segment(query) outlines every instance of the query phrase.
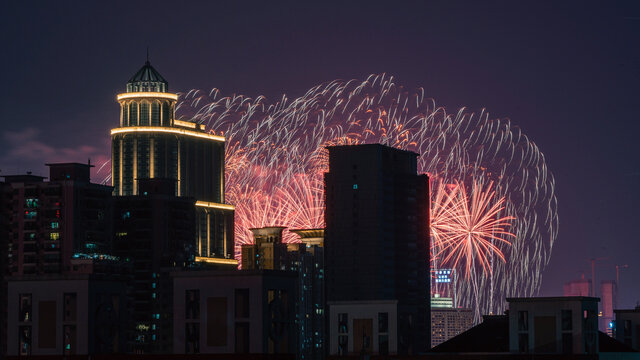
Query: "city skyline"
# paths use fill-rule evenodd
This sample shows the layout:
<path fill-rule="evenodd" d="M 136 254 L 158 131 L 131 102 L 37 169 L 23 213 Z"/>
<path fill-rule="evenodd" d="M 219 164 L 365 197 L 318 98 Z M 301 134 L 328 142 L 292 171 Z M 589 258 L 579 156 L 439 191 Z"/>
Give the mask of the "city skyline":
<path fill-rule="evenodd" d="M 427 61 L 433 70 L 423 70 L 417 60 L 370 59 L 344 47 L 357 39 L 340 39 L 325 44 L 335 51 L 343 50 L 347 58 L 342 62 L 310 60 L 311 55 L 320 53 L 310 44 L 300 45 L 296 38 L 324 39 L 324 32 L 279 14 L 281 26 L 266 32 L 267 39 L 275 39 L 276 35 L 291 34 L 291 46 L 279 48 L 282 58 L 295 64 L 287 75 L 273 54 L 264 54 L 263 73 L 250 66 L 259 64 L 242 58 L 251 51 L 247 45 L 228 44 L 233 53 L 223 55 L 193 39 L 197 27 L 187 20 L 172 18 L 173 25 L 184 23 L 192 35 L 183 45 L 165 44 L 160 39 L 170 29 L 161 27 L 157 32 L 141 31 L 123 45 L 107 41 L 111 51 L 122 45 L 131 53 L 118 59 L 91 42 L 93 38 L 117 36 L 119 30 L 112 28 L 114 34 L 81 20 L 76 23 L 56 23 L 52 15 L 65 19 L 75 12 L 105 11 L 95 15 L 105 23 L 120 4 L 110 8 L 69 8 L 69 2 L 58 7 L 37 9 L 45 12 L 43 24 L 76 34 L 66 39 L 49 38 L 36 29 L 17 24 L 9 33 L 23 31 L 25 36 L 43 36 L 44 40 L 35 41 L 32 48 L 3 60 L 8 81 L 3 90 L 3 115 L 6 122 L 0 175 L 18 174 L 30 170 L 43 175 L 37 168 L 45 162 L 68 161 L 84 162 L 88 156 L 99 166 L 108 156 L 108 129 L 117 124 L 118 112 L 114 94 L 122 91 L 124 81 L 142 63 L 146 46 L 151 47 L 151 60 L 172 83 L 172 90 L 184 93 L 191 89 L 222 88 L 224 94 L 243 93 L 253 97 L 263 94 L 275 102 L 282 93 L 288 93 L 290 98 L 301 96 L 307 88 L 341 77 L 363 79 L 370 73 L 386 73 L 396 76 L 407 88 L 424 86 L 426 95 L 453 112 L 465 104 L 474 112 L 486 106 L 492 118 L 511 118 L 511 123 L 524 129 L 545 155 L 558 187 L 560 227 L 559 235 L 543 278 L 541 295 L 561 295 L 563 283 L 580 277 L 580 270 L 590 274 L 590 258 L 609 257 L 598 263 L 597 281 L 615 278 L 615 265 L 630 264 L 621 274 L 621 308 L 633 307 L 639 296 L 629 291 L 630 285 L 640 280 L 632 255 L 638 251 L 630 220 L 638 215 L 638 189 L 632 187 L 640 175 L 630 136 L 639 125 L 630 120 L 633 90 L 630 81 L 638 75 L 637 50 L 624 48 L 625 42 L 637 37 L 637 23 L 622 9 L 605 9 L 603 22 L 617 24 L 607 34 L 619 35 L 613 45 L 601 38 L 606 36 L 588 28 L 585 19 L 594 19 L 596 7 L 588 5 L 581 9 L 564 7 L 555 10 L 561 15 L 549 16 L 544 6 L 532 8 L 533 17 L 549 20 L 551 30 L 539 30 L 539 19 L 529 19 L 521 26 L 507 22 L 529 41 L 524 49 L 515 48 L 511 54 L 522 61 L 531 48 L 569 56 L 568 49 L 574 48 L 579 55 L 594 47 L 599 58 L 577 62 L 584 68 L 570 69 L 569 62 L 550 65 L 551 54 L 523 64 L 546 69 L 540 81 L 505 59 L 506 70 L 488 66 L 485 72 L 474 72 L 478 68 L 460 61 L 452 44 L 469 45 L 469 41 L 454 31 L 441 33 L 445 55 Z M 419 31 L 421 21 L 415 15 L 402 20 L 411 10 L 451 11 L 443 5 L 411 4 L 395 9 L 388 15 L 398 32 L 380 30 L 372 26 L 355 32 L 363 38 L 363 48 L 386 36 L 398 46 L 398 53 L 411 56 L 411 38 L 399 35 Z M 357 10 L 347 5 L 336 12 L 335 27 L 324 30 L 331 33 L 357 26 L 339 23 Z M 497 28 L 487 27 L 481 33 L 496 41 L 491 50 L 514 39 Z M 22 103 L 33 91 L 35 79 L 41 79 L 37 90 L 48 92 L 42 102 L 30 107 Z M 286 10 L 317 25 L 320 15 L 310 16 L 291 3 Z M 523 8 L 503 6 L 505 13 L 495 12 L 492 16 L 502 18 L 524 13 Z M 579 91 L 583 75 L 588 73 L 599 83 L 586 88 L 597 92 Z M 624 131 L 605 125 L 605 114 L 617 117 Z M 505 85 L 491 88 L 496 95 L 480 94 L 494 77 Z M 565 28 L 559 16 L 570 14 L 577 28 Z M 480 56 L 480 64 L 487 65 L 498 59 L 496 54 Z M 593 98 L 604 97 L 607 112 L 592 105 Z M 380 14 L 384 6 L 375 4 L 361 11 Z M 620 52 L 619 57 L 606 57 L 602 51 L 611 47 Z M 219 10 L 221 14 L 239 14 L 235 7 L 228 5 Z M 566 38 L 551 42 L 554 25 Z M 526 29 L 537 29 L 542 38 L 538 44 Z M 15 8 L 15 20 L 24 20 L 25 8 Z M 600 60 L 610 65 L 617 65 L 607 77 Z M 57 93 L 49 91 L 49 82 L 68 90 Z M 250 14 L 248 19 L 225 20 L 227 25 L 259 18 Z M 431 29 L 443 29 L 444 25 L 429 17 Z M 573 89 L 572 96 L 556 99 L 562 90 Z M 426 38 L 428 44 L 438 45 L 437 34 Z M 48 49 L 49 56 L 36 56 L 56 43 L 60 48 Z M 96 66 L 89 73 L 70 68 Z M 16 168 L 10 157 L 21 157 L 20 167 Z M 416 54 L 429 55 L 430 51 L 420 46 Z M 588 37 L 584 44 L 574 38 L 573 34 Z M 249 70 L 240 65 L 227 66 L 239 58 Z M 319 8 L 321 14 L 332 13 L 327 5 Z M 65 129 L 77 130 L 73 137 L 67 138 Z M 19 37 L 9 36 L 11 48 Z M 61 67 L 54 73 L 50 67 L 52 63 Z M 17 66 L 17 62 L 26 56 L 30 59 Z M 461 18 L 471 17 L 465 8 Z M 305 70 L 308 62 L 315 71 Z M 77 90 L 88 86 L 94 91 Z M 27 75 L 19 82 L 17 74 Z M 617 99 L 604 91 L 620 95 Z M 521 74 L 526 81 L 517 81 Z"/>

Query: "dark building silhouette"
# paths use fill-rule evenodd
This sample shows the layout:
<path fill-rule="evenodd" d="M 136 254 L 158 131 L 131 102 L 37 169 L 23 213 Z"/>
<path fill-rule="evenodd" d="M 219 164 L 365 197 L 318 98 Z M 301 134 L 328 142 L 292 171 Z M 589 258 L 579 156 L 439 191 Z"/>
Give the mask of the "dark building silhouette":
<path fill-rule="evenodd" d="M 638 351 L 640 351 L 640 306 L 637 306 L 633 309 L 618 309 L 614 310 L 615 315 L 614 326 L 614 336 L 617 340 Z"/>
<path fill-rule="evenodd" d="M 242 270 L 284 270 L 286 266 L 287 245 L 282 242 L 282 232 L 286 227 L 276 226 L 271 227 L 255 228 L 249 229 L 252 231 L 254 240 L 253 244 L 242 245 Z"/>
<path fill-rule="evenodd" d="M 483 317 L 483 322 L 457 336 L 434 347 L 427 358 L 440 359 L 573 359 L 638 359 L 638 353 L 629 346 L 608 336 L 597 329 L 598 317 L 598 298 L 579 296 L 566 297 L 508 298 L 509 308 L 505 315 L 492 315 Z"/>
<path fill-rule="evenodd" d="M 89 171 L 92 165 L 75 163 L 48 164 L 50 171 L 49 182 L 43 177 L 30 174 L 6 176 L 2 188 L 1 218 L 5 226 L 2 246 L 5 250 L 3 258 L 3 273 L 6 281 L 2 292 L 4 317 L 6 321 L 6 331 L 1 342 L 9 355 L 63 355 L 113 352 L 123 345 L 121 335 L 126 326 L 125 286 L 128 272 L 125 265 L 111 255 L 112 225 L 112 187 L 90 183 Z M 110 320 L 99 314 L 121 318 L 114 327 L 90 328 L 95 323 Z"/>
<path fill-rule="evenodd" d="M 178 197 L 174 195 L 175 181 L 171 179 L 154 178 L 138 180 L 139 195 L 121 196 L 115 197 L 114 214 L 114 255 L 133 264 L 133 276 L 130 286 L 129 305 L 133 312 L 129 340 L 129 351 L 136 353 L 168 353 L 172 351 L 173 330 L 172 325 L 172 281 L 168 274 L 174 269 L 185 269 L 194 263 L 197 252 L 197 245 L 194 234 L 195 228 L 195 216 L 194 199 L 186 197 Z"/>
<path fill-rule="evenodd" d="M 430 345 L 429 280 L 429 181 L 427 175 L 417 175 L 417 154 L 377 144 L 329 147 L 329 172 L 325 173 L 326 219 L 325 250 L 326 294 L 330 314 L 329 329 L 330 354 L 367 353 L 380 353 L 417 354 L 427 351 Z"/>
<path fill-rule="evenodd" d="M 300 236 L 300 243 L 282 243 L 282 235 L 285 227 L 275 226 L 250 229 L 254 237 L 253 244 L 242 245 L 242 270 L 286 270 L 296 280 L 295 293 L 291 294 L 295 302 L 295 319 L 297 330 L 294 340 L 298 359 L 324 359 L 325 311 L 324 284 L 324 229 L 295 229 L 289 230 Z"/>
<path fill-rule="evenodd" d="M 50 169 L 50 181 L 44 181 L 44 177 L 29 174 L 25 175 L 5 175 L 5 199 L 8 205 L 3 208 L 4 218 L 8 220 L 7 270 L 9 275 L 50 274 L 67 273 L 77 271 L 71 266 L 72 259 L 93 254 L 105 254 L 109 252 L 111 240 L 111 187 L 90 182 L 89 173 L 91 165 L 75 163 L 47 164 Z"/>
<path fill-rule="evenodd" d="M 319 360 L 324 359 L 325 345 L 325 297 L 324 250 L 324 229 L 291 229 L 290 231 L 297 234 L 300 238 L 301 243 L 293 243 L 287 244 L 287 269 L 297 273 L 297 295 L 296 306 L 298 329 L 297 353 L 299 359 L 308 359 Z"/>
<path fill-rule="evenodd" d="M 213 262 L 217 259 L 232 260 L 234 253 L 233 221 L 234 207 L 225 203 L 224 190 L 224 156 L 225 138 L 205 132 L 203 125 L 192 122 L 175 119 L 175 107 L 178 95 L 168 92 L 168 83 L 148 62 L 127 82 L 126 92 L 116 96 L 121 107 L 120 118 L 120 127 L 111 130 L 112 142 L 112 182 L 115 196 L 138 195 L 138 181 L 147 178 L 163 178 L 175 180 L 174 195 L 191 197 L 195 199 L 197 228 L 195 235 L 198 256 L 203 261 Z"/>

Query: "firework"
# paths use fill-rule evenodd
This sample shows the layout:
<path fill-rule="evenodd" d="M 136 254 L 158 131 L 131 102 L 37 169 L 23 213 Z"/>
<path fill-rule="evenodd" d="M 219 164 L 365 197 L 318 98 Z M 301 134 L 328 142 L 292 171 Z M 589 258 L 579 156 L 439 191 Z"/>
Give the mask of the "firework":
<path fill-rule="evenodd" d="M 495 257 L 504 262 L 505 257 L 499 245 L 510 245 L 509 241 L 504 238 L 515 236 L 506 230 L 515 218 L 507 216 L 499 217 L 500 212 L 504 210 L 504 198 L 493 199 L 494 193 L 491 189 L 494 184 L 490 183 L 485 191 L 480 185 L 474 182 L 470 196 L 467 192 L 464 185 L 459 183 L 454 184 L 445 195 L 445 187 L 440 186 L 432 201 L 431 214 L 432 257 L 436 259 L 441 256 L 441 264 L 462 270 L 467 279 L 476 265 L 480 267 L 486 275 L 492 273 L 491 259 Z"/>
<path fill-rule="evenodd" d="M 397 85 L 393 78 L 383 75 L 370 75 L 365 81 L 335 81 L 315 87 L 299 98 L 269 102 L 263 97 L 223 96 L 215 89 L 209 92 L 194 90 L 182 95 L 177 114 L 206 125 L 211 131 L 227 137 L 226 191 L 228 202 L 236 205 L 236 255 L 240 255 L 239 246 L 252 241 L 248 228 L 271 225 L 318 228 L 323 226 L 323 174 L 327 168 L 325 145 L 340 144 L 379 143 L 419 153 L 419 172 L 430 173 L 435 181 L 432 195 L 433 267 L 449 263 L 465 274 L 456 285 L 459 298 L 458 305 L 475 309 L 476 315 L 503 311 L 505 296 L 531 296 L 536 294 L 541 284 L 541 273 L 549 258 L 556 235 L 558 222 L 554 180 L 546 165 L 544 155 L 518 128 L 503 120 L 491 120 L 487 112 L 472 113 L 463 108 L 451 115 L 424 96 L 424 91 L 410 92 Z M 482 235 L 470 235 L 469 228 L 480 227 Z M 295 237 L 285 235 L 285 241 L 295 241 Z"/>

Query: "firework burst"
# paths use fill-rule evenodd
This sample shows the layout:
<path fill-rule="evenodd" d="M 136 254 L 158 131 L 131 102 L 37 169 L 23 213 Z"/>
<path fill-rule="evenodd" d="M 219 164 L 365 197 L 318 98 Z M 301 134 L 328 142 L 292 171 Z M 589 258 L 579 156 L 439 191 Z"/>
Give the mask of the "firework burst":
<path fill-rule="evenodd" d="M 323 198 L 322 175 L 327 168 L 325 145 L 379 143 L 419 153 L 419 171 L 432 174 L 444 188 L 432 193 L 433 213 L 434 267 L 448 262 L 466 274 L 456 285 L 460 305 L 476 309 L 476 315 L 503 311 L 505 296 L 531 296 L 537 293 L 541 282 L 541 273 L 549 258 L 556 235 L 558 222 L 554 180 L 539 149 L 517 128 L 508 121 L 491 120 L 485 110 L 475 113 L 461 109 L 451 115 L 424 96 L 424 91 L 410 92 L 397 85 L 393 78 L 383 74 L 369 76 L 366 80 L 334 81 L 314 87 L 302 96 L 291 100 L 285 97 L 272 104 L 263 97 L 224 96 L 216 89 L 209 92 L 193 90 L 181 95 L 178 114 L 187 119 L 194 119 L 227 138 L 226 191 L 228 202 L 236 205 L 236 253 L 239 257 L 239 245 L 252 242 L 250 227 L 273 225 L 296 227 L 322 227 Z M 291 235 L 284 241 L 295 241 Z M 449 190 L 445 184 L 454 184 Z"/>
<path fill-rule="evenodd" d="M 474 182 L 470 195 L 466 190 L 464 184 L 456 183 L 448 187 L 440 186 L 432 202 L 432 209 L 431 213 L 432 255 L 434 259 L 441 257 L 441 264 L 450 267 L 461 270 L 467 279 L 472 274 L 472 270 L 476 265 L 481 268 L 485 275 L 491 275 L 492 269 L 491 259 L 495 257 L 503 262 L 507 261 L 500 246 L 512 244 L 505 238 L 515 236 L 506 230 L 511 224 L 513 217 L 499 215 L 504 209 L 504 197 L 497 200 L 494 199 L 493 183 L 489 183 L 486 189 L 482 189 L 478 183 Z"/>

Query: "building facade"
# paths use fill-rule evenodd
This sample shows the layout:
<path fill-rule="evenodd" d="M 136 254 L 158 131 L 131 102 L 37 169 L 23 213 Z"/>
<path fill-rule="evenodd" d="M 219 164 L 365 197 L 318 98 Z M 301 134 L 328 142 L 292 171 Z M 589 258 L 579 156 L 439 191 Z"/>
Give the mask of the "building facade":
<path fill-rule="evenodd" d="M 140 195 L 120 196 L 114 198 L 114 255 L 132 264 L 133 272 L 130 282 L 128 305 L 132 310 L 132 322 L 129 329 L 127 351 L 140 354 L 155 353 L 170 353 L 172 349 L 171 341 L 173 337 L 172 318 L 172 282 L 168 275 L 173 269 L 184 269 L 194 265 L 197 253 L 195 235 L 195 211 L 193 198 L 175 196 L 174 192 L 175 182 L 171 179 L 139 179 Z"/>
<path fill-rule="evenodd" d="M 253 244 L 246 244 L 241 247 L 242 254 L 241 267 L 244 270 L 286 270 L 287 245 L 282 242 L 282 233 L 286 227 L 274 226 L 270 227 L 254 228 L 250 229 L 253 234 Z"/>
<path fill-rule="evenodd" d="M 598 298 L 577 296 L 579 297 L 550 297 L 528 298 L 507 298 L 509 305 L 509 351 L 516 353 L 596 354 L 599 350 L 598 343 Z"/>
<path fill-rule="evenodd" d="M 128 311 L 126 301 L 126 283 L 112 274 L 108 276 L 99 276 L 84 274 L 48 274 L 36 276 L 16 276 L 10 279 L 8 285 L 8 322 L 7 355 L 14 356 L 56 355 L 61 356 L 118 353 L 125 353 L 126 331 L 128 320 Z"/>
<path fill-rule="evenodd" d="M 300 243 L 287 244 L 287 270 L 297 272 L 297 280 L 296 321 L 298 328 L 297 354 L 299 359 L 306 359 L 319 360 L 324 359 L 325 351 L 325 285 L 324 262 L 324 229 L 293 229 L 289 230 L 299 236 Z"/>
<path fill-rule="evenodd" d="M 179 95 L 168 92 L 168 83 L 148 62 L 127 82 L 126 91 L 116 96 L 121 108 L 119 127 L 111 130 L 112 144 L 112 182 L 114 194 L 118 196 L 138 195 L 139 191 L 138 183 L 140 179 L 153 178 L 173 179 L 175 183 L 174 190 L 175 195 L 195 198 L 197 228 L 195 236 L 198 256 L 205 259 L 233 259 L 234 251 L 234 207 L 225 203 L 224 190 L 224 172 L 225 138 L 206 132 L 203 125 L 192 122 L 175 119 L 175 107 Z"/>
<path fill-rule="evenodd" d="M 587 279 L 586 280 L 583 275 L 582 279 L 575 280 L 565 283 L 563 289 L 563 296 L 591 296 L 592 285 L 591 280 Z"/>
<path fill-rule="evenodd" d="M 611 280 L 601 281 L 600 291 L 601 305 L 601 313 L 599 319 L 599 329 L 608 335 L 613 337 L 614 327 L 614 310 L 617 306 L 617 285 L 615 281 Z"/>
<path fill-rule="evenodd" d="M 44 177 L 29 174 L 5 176 L 5 199 L 7 206 L 2 209 L 8 224 L 8 236 L 6 269 L 8 276 L 54 274 L 74 272 L 70 262 L 77 254 L 104 254 L 110 250 L 111 236 L 111 187 L 90 182 L 89 172 L 92 165 L 75 163 L 48 164 L 50 171 L 49 181 L 44 181 Z"/>
<path fill-rule="evenodd" d="M 614 326 L 614 337 L 619 341 L 629 346 L 638 351 L 640 351 L 640 305 L 634 309 L 622 309 L 614 311 L 616 316 Z"/>
<path fill-rule="evenodd" d="M 397 343 L 397 354 L 418 354 L 426 351 L 430 348 L 429 279 L 429 182 L 427 175 L 417 175 L 417 154 L 376 144 L 328 147 L 329 155 L 329 170 L 325 175 L 326 225 L 325 244 L 326 297 L 329 304 L 364 302 L 397 302 L 397 333 L 389 333 L 389 352 L 394 348 L 390 344 Z M 333 340 L 339 328 L 331 327 L 327 330 Z M 329 353 L 333 354 L 337 347 L 331 342 Z M 332 320 L 335 313 L 330 304 L 329 311 Z M 374 354 L 384 350 L 374 348 L 370 349 Z M 342 339 L 350 344 L 356 339 Z M 349 347 L 355 351 L 362 350 Z"/>
<path fill-rule="evenodd" d="M 434 347 L 470 329 L 473 325 L 473 311 L 470 309 L 435 307 L 431 306 L 431 347 Z"/>
<path fill-rule="evenodd" d="M 176 272 L 172 274 L 174 293 L 173 305 L 174 309 L 173 354 L 240 354 L 245 353 L 268 354 L 296 354 L 295 298 L 296 274 L 288 271 L 258 270 L 251 270 L 235 271 L 190 271 Z"/>

